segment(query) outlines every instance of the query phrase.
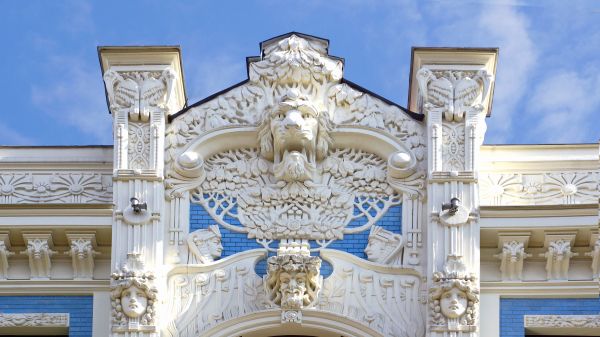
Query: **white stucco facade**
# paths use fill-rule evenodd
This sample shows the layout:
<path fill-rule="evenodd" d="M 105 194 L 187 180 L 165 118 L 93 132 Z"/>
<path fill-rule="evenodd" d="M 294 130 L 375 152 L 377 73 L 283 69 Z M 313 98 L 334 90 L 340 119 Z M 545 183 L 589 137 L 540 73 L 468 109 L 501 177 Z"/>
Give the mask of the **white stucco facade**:
<path fill-rule="evenodd" d="M 174 47 L 99 47 L 100 64 L 113 124 L 113 147 L 0 147 L 0 295 L 12 300 L 0 304 L 0 333 L 43 334 L 46 329 L 74 336 L 179 337 L 304 335 L 308 336 L 487 337 L 538 335 L 600 336 L 600 304 L 587 304 L 588 312 L 570 312 L 535 309 L 537 299 L 556 299 L 556 307 L 575 299 L 599 300 L 600 288 L 599 186 L 599 144 L 531 145 L 483 145 L 487 123 L 501 122 L 502 116 L 491 116 L 498 50 L 490 49 L 413 48 L 408 107 L 403 107 L 344 79 L 344 60 L 328 54 L 329 41 L 300 33 L 289 33 L 260 43 L 260 55 L 247 59 L 248 79 L 194 104 L 187 104 L 180 50 Z M 73 311 L 56 303 L 69 296 L 90 304 L 88 319 L 74 319 Z M 512 304 L 506 299 L 531 300 L 528 310 L 507 324 Z M 38 305 L 13 311 L 10 302 L 29 297 Z"/>

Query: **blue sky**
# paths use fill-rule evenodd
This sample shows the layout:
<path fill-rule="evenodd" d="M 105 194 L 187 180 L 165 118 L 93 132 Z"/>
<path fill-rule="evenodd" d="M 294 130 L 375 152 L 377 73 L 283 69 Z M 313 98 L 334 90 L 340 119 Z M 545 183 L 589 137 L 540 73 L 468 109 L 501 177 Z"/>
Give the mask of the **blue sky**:
<path fill-rule="evenodd" d="M 392 1 L 230 1 L 13 1 L 2 0 L 3 17 L 0 21 L 3 48 L 0 54 L 2 110 L 0 122 L 0 145 L 67 145 L 112 144 L 111 119 L 106 106 L 96 47 L 100 45 L 178 45 L 182 47 L 187 90 L 190 104 L 246 78 L 245 57 L 258 54 L 258 42 L 291 31 L 297 31 L 330 39 L 330 54 L 346 58 L 344 77 L 405 107 L 407 98 L 411 46 L 500 47 L 500 52 L 492 117 L 488 119 L 487 143 L 596 143 L 600 137 L 600 1 L 510 1 L 506 0 L 486 1 L 451 0 L 429 1 L 406 0 Z"/>

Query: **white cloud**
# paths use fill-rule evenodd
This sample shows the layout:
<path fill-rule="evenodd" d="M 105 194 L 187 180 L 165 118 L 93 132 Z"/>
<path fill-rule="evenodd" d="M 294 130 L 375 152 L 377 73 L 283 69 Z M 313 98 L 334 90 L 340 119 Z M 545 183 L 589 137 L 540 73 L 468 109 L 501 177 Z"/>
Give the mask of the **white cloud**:
<path fill-rule="evenodd" d="M 589 72 L 587 76 L 571 71 L 559 70 L 548 75 L 540 82 L 535 87 L 528 103 L 528 109 L 537 121 L 532 128 L 532 134 L 550 143 L 588 142 L 598 136 L 597 114 L 600 109 L 600 74 L 596 72 Z"/>
<path fill-rule="evenodd" d="M 55 78 L 51 84 L 46 86 L 34 85 L 31 94 L 32 102 L 43 112 L 56 119 L 58 123 L 65 123 L 76 128 L 81 132 L 89 136 L 92 141 L 107 144 L 112 144 L 112 134 L 111 130 L 112 124 L 111 118 L 107 111 L 101 77 L 97 67 L 86 66 L 78 60 L 71 57 L 64 57 L 54 56 L 48 65 L 57 67 L 59 77 Z"/>
<path fill-rule="evenodd" d="M 500 47 L 499 60 L 495 85 L 493 115 L 487 137 L 487 142 L 494 143 L 504 142 L 516 136 L 511 134 L 515 114 L 519 113 L 519 104 L 530 83 L 529 79 L 534 69 L 538 51 L 535 46 L 530 35 L 528 18 L 513 6 L 484 6 L 479 16 L 476 29 L 481 40 L 487 39 L 488 43 L 494 43 Z"/>
<path fill-rule="evenodd" d="M 11 128 L 0 122 L 0 145 L 30 145 L 35 144 L 35 141 L 28 137 L 23 135 L 15 130 Z"/>
<path fill-rule="evenodd" d="M 245 71 L 245 63 L 241 60 L 234 60 L 228 56 L 218 56 L 207 60 L 203 60 L 191 63 L 189 73 L 191 75 L 186 78 L 189 101 L 190 104 L 222 90 L 247 78 Z"/>

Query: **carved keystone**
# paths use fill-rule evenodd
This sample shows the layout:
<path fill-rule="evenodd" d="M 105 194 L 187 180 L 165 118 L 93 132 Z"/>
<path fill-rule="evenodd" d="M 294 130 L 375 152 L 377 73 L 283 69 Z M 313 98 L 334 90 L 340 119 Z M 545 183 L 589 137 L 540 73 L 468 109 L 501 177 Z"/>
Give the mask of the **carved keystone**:
<path fill-rule="evenodd" d="M 501 260 L 500 270 L 501 270 L 503 281 L 510 280 L 522 280 L 523 263 L 525 258 L 533 256 L 530 254 L 524 252 L 528 245 L 531 232 L 516 232 L 514 233 L 499 233 L 498 246 L 501 250 L 501 252 L 493 256 Z"/>
<path fill-rule="evenodd" d="M 97 247 L 95 233 L 67 233 L 66 235 L 70 245 L 70 250 L 64 253 L 67 255 L 71 256 L 74 275 L 74 279 L 92 279 L 94 270 L 94 256 L 101 254 L 93 249 Z"/>
<path fill-rule="evenodd" d="M 51 256 L 57 252 L 52 250 L 53 246 L 52 235 L 51 233 L 23 233 L 24 240 L 27 244 L 27 249 L 20 253 L 29 256 L 29 264 L 31 272 L 31 279 L 50 279 L 51 263 Z"/>
<path fill-rule="evenodd" d="M 547 250 L 546 253 L 540 254 L 541 257 L 545 257 L 547 260 L 546 264 L 547 278 L 549 280 L 567 280 L 570 263 L 570 258 L 579 255 L 578 253 L 572 253 L 571 248 L 577 232 L 562 232 L 560 233 L 546 232 L 544 248 Z"/>
<path fill-rule="evenodd" d="M 8 262 L 8 258 L 16 253 L 10 251 L 11 245 L 10 246 L 9 233 L 7 232 L 0 232 L 0 279 L 7 279 L 8 273 L 8 269 L 9 265 Z"/>

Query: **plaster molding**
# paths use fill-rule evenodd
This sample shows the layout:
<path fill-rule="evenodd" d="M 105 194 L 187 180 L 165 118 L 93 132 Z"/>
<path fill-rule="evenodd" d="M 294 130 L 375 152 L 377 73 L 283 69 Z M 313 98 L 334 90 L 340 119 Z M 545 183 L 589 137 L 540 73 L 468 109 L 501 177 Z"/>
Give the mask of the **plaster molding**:
<path fill-rule="evenodd" d="M 51 256 L 57 253 L 56 251 L 52 250 L 53 247 L 52 234 L 47 232 L 45 233 L 23 233 L 23 238 L 27 245 L 27 249 L 21 252 L 21 254 L 27 255 L 29 259 L 30 275 L 30 279 L 49 279 L 51 275 Z"/>
<path fill-rule="evenodd" d="M 9 327 L 33 327 L 44 328 L 69 327 L 69 313 L 13 313 L 9 314 L 5 313 L 0 313 L 0 327 L 4 328 Z"/>
<path fill-rule="evenodd" d="M 64 170 L 54 171 L 5 171 L 0 173 L 0 204 L 109 204 L 112 200 L 112 175 L 102 172 L 78 171 L 68 171 Z"/>

